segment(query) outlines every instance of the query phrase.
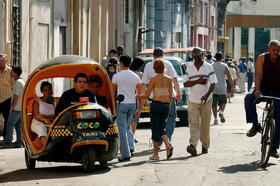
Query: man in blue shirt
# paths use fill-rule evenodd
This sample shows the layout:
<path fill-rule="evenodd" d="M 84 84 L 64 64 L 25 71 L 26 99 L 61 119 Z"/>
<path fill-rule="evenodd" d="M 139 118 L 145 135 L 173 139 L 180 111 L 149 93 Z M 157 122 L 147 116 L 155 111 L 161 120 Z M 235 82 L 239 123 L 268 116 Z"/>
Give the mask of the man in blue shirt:
<path fill-rule="evenodd" d="M 245 81 L 247 69 L 245 62 L 246 62 L 246 57 L 242 57 L 240 63 L 238 65 L 239 73 L 239 77 L 238 86 L 241 93 L 244 92 L 245 92 Z"/>

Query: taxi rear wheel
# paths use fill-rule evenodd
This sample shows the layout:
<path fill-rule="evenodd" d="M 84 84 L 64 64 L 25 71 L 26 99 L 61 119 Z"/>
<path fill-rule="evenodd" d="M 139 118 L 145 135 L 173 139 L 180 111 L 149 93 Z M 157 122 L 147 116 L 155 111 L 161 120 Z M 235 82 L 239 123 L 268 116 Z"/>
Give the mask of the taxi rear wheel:
<path fill-rule="evenodd" d="M 28 154 L 25 148 L 25 161 L 27 169 L 35 169 L 36 164 L 36 160 L 35 159 L 31 159 Z"/>
<path fill-rule="evenodd" d="M 107 168 L 108 166 L 108 162 L 106 161 L 100 161 L 99 164 L 100 162 L 100 167 L 103 168 Z"/>
<path fill-rule="evenodd" d="M 83 150 L 82 161 L 82 165 L 85 171 L 89 172 L 93 172 L 95 169 L 95 163 L 97 155 L 97 154 L 93 147 L 88 147 Z"/>

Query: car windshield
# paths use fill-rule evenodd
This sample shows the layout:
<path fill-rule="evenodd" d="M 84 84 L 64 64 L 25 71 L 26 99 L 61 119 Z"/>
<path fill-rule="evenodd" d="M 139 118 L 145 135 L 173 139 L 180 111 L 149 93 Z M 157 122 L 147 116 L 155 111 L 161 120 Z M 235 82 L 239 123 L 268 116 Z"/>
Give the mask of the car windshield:
<path fill-rule="evenodd" d="M 178 75 L 178 76 L 182 76 L 183 75 L 182 72 L 181 65 L 177 62 L 179 61 L 173 60 L 168 59 L 168 61 L 170 61 Z"/>
<path fill-rule="evenodd" d="M 170 61 L 175 70 L 178 75 L 178 76 L 182 76 L 183 74 L 180 63 L 179 64 L 177 60 L 169 59 L 163 59 L 169 61 L 169 63 Z M 146 65 L 148 63 L 149 63 L 153 61 L 152 59 L 147 59 L 149 60 L 144 60 Z M 142 73 L 144 70 L 144 65 L 142 70 L 141 68 Z"/>

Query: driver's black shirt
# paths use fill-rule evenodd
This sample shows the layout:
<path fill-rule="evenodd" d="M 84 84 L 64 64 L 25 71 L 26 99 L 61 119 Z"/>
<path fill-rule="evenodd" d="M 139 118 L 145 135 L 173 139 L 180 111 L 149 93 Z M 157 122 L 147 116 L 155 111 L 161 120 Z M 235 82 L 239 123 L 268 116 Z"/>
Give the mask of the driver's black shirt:
<path fill-rule="evenodd" d="M 89 98 L 89 102 L 95 102 L 95 96 L 88 90 L 80 94 L 81 93 L 76 92 L 74 88 L 73 88 L 64 92 L 61 97 L 55 109 L 55 114 L 57 115 L 62 111 L 73 104 L 70 104 L 74 102 L 79 102 L 79 98 L 82 97 L 87 97 Z"/>

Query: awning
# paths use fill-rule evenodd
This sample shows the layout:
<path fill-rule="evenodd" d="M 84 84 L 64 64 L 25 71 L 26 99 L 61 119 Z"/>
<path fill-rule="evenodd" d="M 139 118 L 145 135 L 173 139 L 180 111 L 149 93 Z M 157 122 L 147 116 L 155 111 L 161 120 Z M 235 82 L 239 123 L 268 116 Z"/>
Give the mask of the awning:
<path fill-rule="evenodd" d="M 190 52 L 195 48 L 197 47 L 188 47 L 186 48 L 177 48 L 163 49 L 163 51 L 165 54 L 176 53 L 183 53 Z M 138 54 L 140 55 L 153 54 L 153 50 L 155 49 L 146 49 L 142 51 Z M 202 50 L 205 51 L 205 49 Z"/>

